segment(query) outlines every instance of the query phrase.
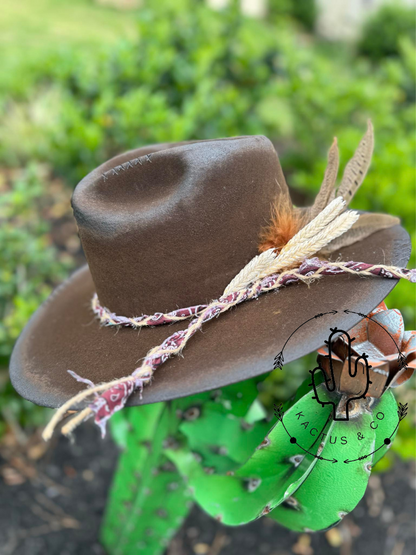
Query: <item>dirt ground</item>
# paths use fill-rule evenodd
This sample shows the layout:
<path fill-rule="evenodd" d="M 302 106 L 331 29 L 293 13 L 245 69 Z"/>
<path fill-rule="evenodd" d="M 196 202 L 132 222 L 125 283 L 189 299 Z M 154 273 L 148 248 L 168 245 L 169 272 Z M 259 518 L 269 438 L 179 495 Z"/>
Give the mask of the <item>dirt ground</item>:
<path fill-rule="evenodd" d="M 0 447 L 0 555 L 104 555 L 105 551 L 98 542 L 98 532 L 108 489 L 119 452 L 110 438 L 102 442 L 95 428 L 89 424 L 77 430 L 76 442 L 72 443 L 65 439 L 59 439 L 45 451 L 43 444 L 36 438 L 23 450 L 12 436 Z M 415 518 L 416 476 L 414 463 L 399 462 L 386 474 L 373 474 L 365 496 L 353 513 L 345 518 L 341 525 L 325 533 L 311 535 L 288 532 L 269 519 L 264 518 L 242 527 L 233 528 L 222 526 L 195 507 L 169 546 L 166 555 L 403 555 L 414 555 L 416 550 L 415 535 Z"/>

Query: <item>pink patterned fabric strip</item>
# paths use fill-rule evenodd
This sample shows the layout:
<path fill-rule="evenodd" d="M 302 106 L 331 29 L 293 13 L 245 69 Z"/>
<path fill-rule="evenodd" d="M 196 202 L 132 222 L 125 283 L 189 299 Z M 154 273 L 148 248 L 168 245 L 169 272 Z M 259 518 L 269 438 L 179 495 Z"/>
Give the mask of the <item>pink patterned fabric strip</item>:
<path fill-rule="evenodd" d="M 164 324 L 174 323 L 179 321 L 188 319 L 201 313 L 209 305 L 197 305 L 172 311 L 168 313 L 156 313 L 152 315 L 145 315 L 135 318 L 131 318 L 123 316 L 119 316 L 99 304 L 97 295 L 95 294 L 92 301 L 92 310 L 100 320 L 101 324 L 106 326 L 139 327 L 151 327 Z M 324 267 L 323 275 L 333 275 L 347 273 L 347 268 L 358 273 L 363 272 L 375 266 L 367 263 L 348 262 L 344 264 L 344 267 L 335 266 L 327 261 L 323 261 L 317 258 L 313 258 L 305 261 L 297 271 L 307 276 L 321 268 Z M 382 268 L 375 268 L 371 273 L 378 276 L 395 279 L 399 279 L 408 276 L 409 281 L 416 283 L 416 271 L 411 269 L 400 269 L 403 275 L 395 274 Z M 299 278 L 295 275 L 289 275 L 284 278 L 282 285 L 299 281 Z M 269 276 L 263 280 L 266 281 L 279 276 L 279 273 L 274 276 Z"/>
<path fill-rule="evenodd" d="M 141 397 L 144 386 L 150 382 L 156 369 L 173 356 L 179 353 L 191 337 L 207 322 L 240 303 L 250 299 L 256 299 L 260 294 L 301 281 L 308 277 L 312 279 L 321 275 L 335 275 L 349 273 L 377 276 L 390 279 L 406 279 L 416 284 L 416 270 L 386 267 L 359 262 L 333 263 L 315 258 L 304 260 L 301 266 L 290 273 L 270 275 L 244 289 L 219 298 L 208 305 L 198 305 L 173 311 L 166 314 L 158 313 L 151 316 L 143 315 L 138 318 L 129 318 L 116 315 L 100 305 L 96 296 L 93 298 L 92 305 L 94 311 L 104 326 L 126 326 L 135 328 L 143 325 L 152 326 L 176 322 L 185 319 L 192 318 L 187 328 L 173 333 L 160 345 L 151 350 L 146 356 L 141 366 L 137 368 L 121 383 L 114 385 L 100 394 L 96 394 L 95 400 L 88 406 L 95 415 L 95 421 L 105 436 L 106 421 L 117 411 L 122 409 L 133 392 L 138 390 Z M 92 385 L 90 381 L 80 377 L 73 372 L 69 371 L 77 380 Z"/>
<path fill-rule="evenodd" d="M 148 315 L 144 315 L 134 318 L 130 318 L 122 316 L 118 316 L 99 304 L 98 296 L 95 294 L 92 300 L 92 309 L 103 325 L 110 326 L 118 325 L 118 326 L 138 328 L 141 327 L 151 327 L 164 324 L 176 322 L 187 319 L 200 313 L 208 305 L 196 305 L 191 307 L 178 309 L 168 313 L 156 313 L 150 316 Z"/>

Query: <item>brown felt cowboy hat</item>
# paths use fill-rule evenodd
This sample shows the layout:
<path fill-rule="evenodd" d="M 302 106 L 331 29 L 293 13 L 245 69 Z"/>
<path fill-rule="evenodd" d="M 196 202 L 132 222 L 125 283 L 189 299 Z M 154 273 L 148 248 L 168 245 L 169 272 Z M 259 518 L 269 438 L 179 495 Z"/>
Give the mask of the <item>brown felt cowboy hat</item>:
<path fill-rule="evenodd" d="M 261 232 L 269 220 L 271 207 L 287 202 L 288 195 L 280 163 L 272 143 L 262 135 L 233 138 L 151 146 L 131 151 L 111 159 L 87 175 L 75 189 L 72 203 L 81 241 L 88 263 L 63 283 L 35 313 L 19 337 L 12 355 L 10 370 L 13 385 L 22 396 L 40 405 L 57 407 L 85 387 L 68 374 L 69 369 L 96 383 L 105 382 L 128 374 L 153 346 L 157 345 L 176 330 L 186 327 L 185 322 L 140 329 L 102 327 L 91 312 L 91 299 L 96 291 L 101 304 L 116 314 L 130 317 L 167 311 L 208 302 L 219 297 L 229 282 L 258 252 Z M 360 320 L 360 316 L 341 312 L 346 308 L 366 314 L 385 298 L 398 281 L 387 279 L 369 279 L 349 274 L 323 278 L 309 287 L 301 283 L 291 285 L 276 293 L 268 293 L 253 301 L 246 302 L 204 326 L 195 336 L 181 356 L 168 360 L 156 373 L 142 400 L 136 392 L 129 399 L 129 405 L 163 401 L 212 389 L 265 373 L 272 369 L 274 358 L 291 332 L 308 318 L 318 313 L 338 309 L 338 314 L 326 318 L 325 325 L 304 326 L 301 340 L 289 343 L 285 351 L 285 362 L 296 359 L 322 346 L 331 325 L 348 330 Z M 335 243 L 330 258 L 405 266 L 410 256 L 410 242 L 406 230 L 389 220 L 380 231 L 353 234 L 341 249 Z M 302 212 L 304 218 L 323 207 L 331 197 L 327 184 L 312 208 Z M 327 183 L 333 179 L 331 172 L 337 164 L 333 162 L 325 178 Z"/>

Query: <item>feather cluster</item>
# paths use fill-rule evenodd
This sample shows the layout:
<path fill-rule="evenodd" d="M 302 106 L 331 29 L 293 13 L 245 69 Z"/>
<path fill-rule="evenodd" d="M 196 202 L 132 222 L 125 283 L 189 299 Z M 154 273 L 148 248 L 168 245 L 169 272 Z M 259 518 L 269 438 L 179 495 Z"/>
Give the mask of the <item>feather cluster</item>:
<path fill-rule="evenodd" d="M 246 288 L 251 284 L 267 276 L 283 272 L 299 266 L 308 258 L 314 255 L 332 241 L 347 232 L 359 218 L 359 214 L 351 210 L 345 211 L 346 204 L 342 197 L 338 197 L 329 203 L 327 207 L 305 226 L 294 235 L 278 253 L 271 247 L 255 257 L 237 274 L 225 289 L 223 295 L 227 295 Z"/>
<path fill-rule="evenodd" d="M 367 130 L 358 147 L 353 157 L 346 166 L 341 182 L 337 189 L 336 184 L 339 166 L 339 152 L 336 138 L 333 142 L 328 154 L 328 163 L 324 176 L 323 182 L 312 206 L 305 208 L 297 208 L 293 206 L 288 187 L 282 174 L 279 175 L 279 185 L 280 193 L 272 208 L 272 215 L 270 224 L 261 232 L 260 238 L 259 253 L 272 249 L 276 253 L 280 253 L 295 235 L 296 235 L 326 209 L 335 199 L 340 198 L 345 200 L 344 210 L 346 209 L 362 183 L 370 166 L 374 144 L 373 124 L 369 120 Z M 319 255 L 324 257 L 356 242 L 364 239 L 376 231 L 400 224 L 400 219 L 386 214 L 368 213 L 362 213 L 347 231 L 332 240 L 319 251 Z"/>

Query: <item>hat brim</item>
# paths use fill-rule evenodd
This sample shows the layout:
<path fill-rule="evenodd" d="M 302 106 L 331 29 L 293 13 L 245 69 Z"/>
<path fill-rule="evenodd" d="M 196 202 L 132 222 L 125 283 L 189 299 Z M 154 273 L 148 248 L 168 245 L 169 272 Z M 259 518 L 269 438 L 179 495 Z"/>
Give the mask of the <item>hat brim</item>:
<path fill-rule="evenodd" d="M 169 400 L 217 388 L 269 372 L 273 369 L 274 359 L 291 333 L 301 324 L 318 313 L 337 310 L 337 314 L 326 316 L 308 324 L 286 345 L 284 353 L 285 363 L 295 360 L 321 347 L 328 335 L 330 326 L 348 330 L 361 319 L 359 315 L 343 313 L 345 309 L 368 314 L 397 285 L 397 280 L 348 274 L 322 277 L 310 286 L 301 283 L 290 285 L 277 292 L 266 293 L 257 300 L 245 302 L 203 326 L 202 330 L 192 338 L 181 356 L 170 359 L 156 371 L 152 384 L 145 388 L 142 401 L 136 393 L 129 398 L 128 405 L 132 406 Z M 69 376 L 68 368 L 97 384 L 130 374 L 150 349 L 158 344 L 175 331 L 186 327 L 186 322 L 137 330 L 101 327 L 91 311 L 90 302 L 95 289 L 88 267 L 86 266 L 76 272 L 56 290 L 34 314 L 18 339 L 11 358 L 10 373 L 13 386 L 25 398 L 39 405 L 57 408 L 86 386 Z M 376 233 L 366 239 L 332 254 L 333 261 L 341 254 L 343 260 L 405 266 L 409 260 L 411 247 L 409 234 L 399 225 Z M 89 404 L 85 401 L 79 408 Z"/>

